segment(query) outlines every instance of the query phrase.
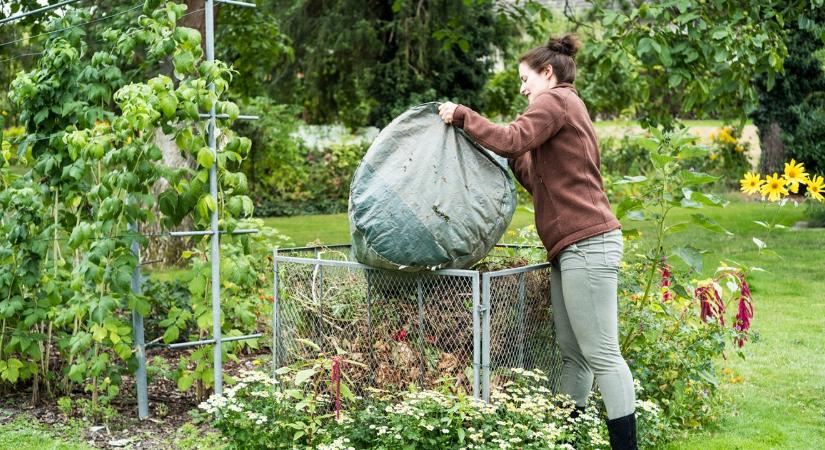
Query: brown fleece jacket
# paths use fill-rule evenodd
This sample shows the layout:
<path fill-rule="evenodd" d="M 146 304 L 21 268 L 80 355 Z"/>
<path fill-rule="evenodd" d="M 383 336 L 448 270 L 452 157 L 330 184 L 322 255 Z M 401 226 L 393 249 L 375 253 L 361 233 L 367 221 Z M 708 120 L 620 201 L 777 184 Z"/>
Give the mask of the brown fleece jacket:
<path fill-rule="evenodd" d="M 600 159 L 596 135 L 586 107 L 571 84 L 564 83 L 539 92 L 524 113 L 507 126 L 496 125 L 469 108 L 459 104 L 454 113 L 453 124 L 463 129 L 482 146 L 508 159 L 518 181 L 532 194 L 538 234 L 548 251 L 548 257 L 552 260 L 566 247 L 583 239 L 621 228 L 608 203 L 600 173 Z"/>

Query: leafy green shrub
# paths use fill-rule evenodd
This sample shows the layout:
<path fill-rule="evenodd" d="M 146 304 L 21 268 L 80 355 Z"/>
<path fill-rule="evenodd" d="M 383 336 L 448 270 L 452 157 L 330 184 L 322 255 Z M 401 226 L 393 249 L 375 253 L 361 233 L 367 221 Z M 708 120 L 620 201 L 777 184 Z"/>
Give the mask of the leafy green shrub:
<path fill-rule="evenodd" d="M 271 245 L 285 239 L 251 218 L 253 207 L 246 177 L 236 169 L 251 149 L 249 139 L 236 136 L 230 128 L 240 109 L 225 97 L 234 72 L 220 61 L 203 61 L 200 32 L 176 25 L 187 5 L 148 1 L 136 23 L 126 23 L 127 29 L 110 28 L 101 34 L 110 49 L 89 54 L 86 32 L 79 24 L 89 20 L 89 11 L 74 8 L 50 23 L 44 56 L 31 71 L 18 73 L 9 95 L 17 108 L 26 134 L 16 143 L 27 170 L 22 176 L 10 172 L 5 163 L 9 145 L 4 145 L 0 177 L 0 288 L 5 294 L 0 303 L 0 383 L 16 386 L 31 383 L 33 401 L 38 403 L 40 392 L 89 394 L 77 402 L 83 412 L 103 420 L 113 415 L 112 400 L 119 395 L 123 376 L 134 372 L 135 358 L 131 314 L 134 310 L 147 317 L 154 306 L 161 319 L 149 318 L 148 331 L 161 333 L 166 344 L 186 335 L 209 336 L 212 322 L 208 281 L 208 238 L 198 238 L 190 273 L 183 277 L 191 302 L 178 287 L 158 288 L 149 284 L 149 294 L 160 288 L 170 295 L 154 305 L 155 297 L 133 292 L 131 281 L 138 264 L 131 245 L 146 245 L 147 237 L 134 233 L 127 224 L 160 222 L 163 232 L 192 216 L 197 229 L 207 229 L 212 211 L 218 212 L 221 229 L 259 228 L 259 235 L 225 236 L 221 244 L 224 336 L 241 335 L 256 327 L 270 305 L 263 293 L 271 282 L 267 258 Z M 174 378 L 183 391 L 196 385 L 201 396 L 212 386 L 211 351 L 200 349 L 182 359 Z M 146 80 L 126 80 L 121 66 L 142 57 L 144 49 L 154 62 L 171 60 L 175 80 L 163 74 Z M 199 163 L 193 170 L 167 167 L 153 138 L 158 128 L 173 135 L 181 152 Z M 222 146 L 216 153 L 206 145 L 206 130 L 198 112 L 214 108 L 229 118 L 218 122 Z M 225 346 L 227 360 L 236 357 L 234 353 L 257 345 L 256 340 Z M 208 191 L 209 173 L 214 163 L 221 188 L 215 198 Z M 155 199 L 150 187 L 162 177 L 170 183 L 168 189 Z M 158 218 L 150 212 L 156 202 L 161 212 Z"/>
<path fill-rule="evenodd" d="M 645 277 L 643 264 L 636 262 L 623 262 L 620 272 L 620 310 L 621 348 L 636 381 L 641 385 L 645 398 L 653 400 L 663 408 L 662 420 L 668 429 L 679 429 L 695 427 L 714 421 L 714 407 L 718 402 L 719 370 L 717 358 L 721 356 L 733 334 L 732 330 L 714 323 L 705 323 L 701 320 L 697 303 L 692 296 L 684 297 L 670 292 L 668 300 L 663 302 L 663 295 L 656 295 L 645 301 L 637 293 L 641 291 Z M 631 241 L 627 251 L 631 251 L 636 247 Z"/>
<path fill-rule="evenodd" d="M 612 176 L 638 175 L 647 172 L 651 167 L 649 156 L 649 151 L 639 143 L 638 139 L 634 138 L 630 133 L 626 133 L 620 138 L 610 137 L 602 138 L 599 143 L 602 173 Z"/>
<path fill-rule="evenodd" d="M 256 213 L 259 216 L 285 216 L 307 214 L 325 214 L 345 212 L 347 209 L 350 181 L 361 160 L 370 146 L 366 141 L 351 144 L 343 143 L 320 149 L 305 149 L 300 163 L 290 170 L 299 178 L 293 185 L 281 191 L 267 192 L 263 187 Z"/>

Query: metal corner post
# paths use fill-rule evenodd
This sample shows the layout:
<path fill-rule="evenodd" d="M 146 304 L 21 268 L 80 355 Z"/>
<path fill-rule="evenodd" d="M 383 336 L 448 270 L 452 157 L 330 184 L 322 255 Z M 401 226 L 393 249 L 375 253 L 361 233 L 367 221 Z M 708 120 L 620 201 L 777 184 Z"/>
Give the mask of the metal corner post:
<path fill-rule="evenodd" d="M 489 402 L 490 398 L 491 361 L 490 342 L 491 331 L 490 316 L 490 299 L 491 295 L 490 282 L 490 274 L 486 273 L 482 275 L 482 346 L 481 364 L 482 370 L 482 397 L 484 401 Z"/>
<path fill-rule="evenodd" d="M 145 347 L 144 328 L 143 316 L 134 308 L 132 311 L 132 323 L 135 343 L 134 348 L 138 366 L 135 376 L 138 406 L 138 416 L 140 420 L 148 418 L 148 402 Z M 134 241 L 131 245 L 131 250 L 137 260 L 131 283 L 132 292 L 137 295 L 142 294 L 141 277 L 140 250 L 138 242 Z M 139 230 L 137 223 L 130 223 L 128 227 L 129 231 L 137 234 Z"/>
<path fill-rule="evenodd" d="M 519 368 L 524 368 L 525 338 L 526 331 L 525 328 L 525 315 L 526 291 L 525 287 L 526 279 L 526 273 L 523 272 L 519 274 L 518 289 L 518 298 L 519 302 L 518 311 L 518 361 L 517 363 Z"/>
<path fill-rule="evenodd" d="M 211 271 L 212 311 L 214 350 L 213 356 L 214 368 L 214 393 L 218 396 L 222 395 L 222 360 L 220 284 L 219 243 L 220 237 L 218 227 L 218 212 L 216 207 L 211 213 Z M 215 132 L 216 118 L 215 106 L 213 104 L 209 112 L 208 127 L 208 145 L 215 158 L 209 174 L 210 194 L 216 202 L 218 198 L 217 179 L 217 167 L 218 163 Z M 214 61 L 214 0 L 205 0 L 205 37 L 206 61 Z M 209 83 L 209 89 L 211 93 L 215 91 L 214 83 Z"/>
<path fill-rule="evenodd" d="M 278 250 L 276 247 L 273 251 L 273 321 L 272 325 L 273 341 L 272 347 L 273 351 L 273 377 L 275 376 L 275 372 L 279 367 L 281 363 L 281 351 L 280 347 L 281 343 L 280 334 L 280 309 L 279 286 Z"/>
<path fill-rule="evenodd" d="M 480 280 L 479 273 L 475 272 L 472 277 L 473 338 L 473 399 L 480 399 L 480 387 L 481 357 L 480 345 L 481 343 L 480 296 L 479 292 L 480 286 Z"/>

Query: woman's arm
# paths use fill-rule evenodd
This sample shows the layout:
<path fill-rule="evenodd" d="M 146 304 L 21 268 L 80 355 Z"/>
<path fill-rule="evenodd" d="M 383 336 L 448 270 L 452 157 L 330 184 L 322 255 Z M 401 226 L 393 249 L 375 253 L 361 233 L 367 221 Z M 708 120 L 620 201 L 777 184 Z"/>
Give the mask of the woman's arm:
<path fill-rule="evenodd" d="M 520 156 L 508 159 L 508 164 L 512 170 L 516 178 L 523 187 L 532 195 L 532 188 L 530 168 L 532 164 L 531 152 L 525 152 Z"/>
<path fill-rule="evenodd" d="M 507 126 L 496 125 L 466 106 L 458 105 L 453 113 L 452 122 L 455 126 L 461 127 L 475 140 L 481 145 L 502 156 L 509 158 L 515 158 L 540 145 L 555 135 L 559 131 L 566 121 L 565 92 L 546 91 L 538 95 L 523 114 Z"/>

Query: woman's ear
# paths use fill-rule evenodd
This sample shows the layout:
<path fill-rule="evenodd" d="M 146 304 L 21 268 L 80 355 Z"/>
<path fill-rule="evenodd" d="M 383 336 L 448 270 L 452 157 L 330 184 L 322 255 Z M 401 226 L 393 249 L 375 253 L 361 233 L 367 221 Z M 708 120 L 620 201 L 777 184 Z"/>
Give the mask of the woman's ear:
<path fill-rule="evenodd" d="M 541 74 L 548 80 L 550 80 L 553 76 L 553 69 L 551 65 L 548 65 Z"/>

